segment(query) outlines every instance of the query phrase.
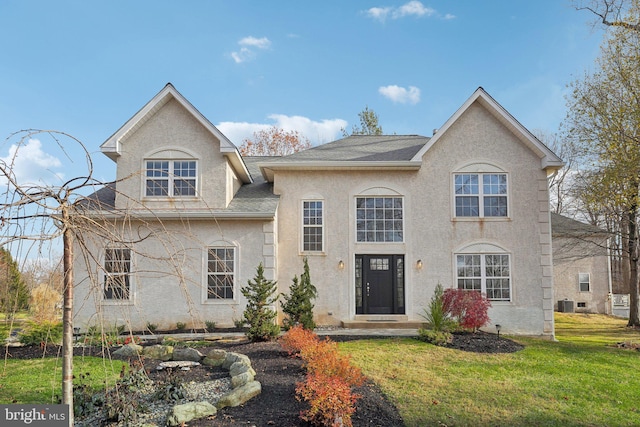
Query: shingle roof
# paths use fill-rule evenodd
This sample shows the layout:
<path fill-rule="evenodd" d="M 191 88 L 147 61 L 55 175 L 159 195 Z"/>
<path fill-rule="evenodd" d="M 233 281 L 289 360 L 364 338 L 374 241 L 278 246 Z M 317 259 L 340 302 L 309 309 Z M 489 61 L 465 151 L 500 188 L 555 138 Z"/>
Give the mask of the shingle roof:
<path fill-rule="evenodd" d="M 275 158 L 268 162 L 277 164 L 301 162 L 328 162 L 343 161 L 348 162 L 361 161 L 365 162 L 410 161 L 419 150 L 429 141 L 428 137 L 416 135 L 353 135 L 348 137 L 292 154 L 288 156 Z M 268 159 L 262 158 L 263 163 Z"/>
<path fill-rule="evenodd" d="M 607 231 L 593 225 L 581 222 L 555 213 L 551 213 L 551 222 L 552 234 L 557 235 L 572 236 L 577 237 L 598 234 L 607 234 Z"/>

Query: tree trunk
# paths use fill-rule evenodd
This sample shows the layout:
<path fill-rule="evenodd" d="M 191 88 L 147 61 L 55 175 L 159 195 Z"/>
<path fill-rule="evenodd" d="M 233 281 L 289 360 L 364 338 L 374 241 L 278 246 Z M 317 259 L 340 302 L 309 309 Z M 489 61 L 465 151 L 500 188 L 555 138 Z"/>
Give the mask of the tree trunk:
<path fill-rule="evenodd" d="M 73 341 L 74 337 L 73 332 L 73 239 L 72 232 L 68 225 L 69 223 L 68 212 L 63 209 L 63 222 L 64 226 L 63 237 L 63 257 L 64 279 L 63 308 L 63 346 L 62 387 L 62 403 L 69 405 L 69 426 L 73 427 L 74 423 L 73 404 Z"/>
<path fill-rule="evenodd" d="M 630 279 L 629 281 L 630 303 L 630 309 L 628 326 L 633 327 L 640 327 L 639 293 L 638 274 L 638 260 L 639 256 L 638 252 L 637 229 L 637 214 L 638 208 L 635 204 L 630 207 L 628 220 L 629 252 Z"/>

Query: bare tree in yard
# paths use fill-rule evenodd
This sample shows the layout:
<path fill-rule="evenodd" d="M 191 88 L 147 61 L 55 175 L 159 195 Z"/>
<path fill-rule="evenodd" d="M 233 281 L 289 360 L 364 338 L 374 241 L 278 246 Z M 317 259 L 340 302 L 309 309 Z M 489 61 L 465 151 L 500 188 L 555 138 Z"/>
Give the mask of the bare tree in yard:
<path fill-rule="evenodd" d="M 639 259 L 638 230 L 640 215 L 640 75 L 640 32 L 632 26 L 618 25 L 611 27 L 597 62 L 598 70 L 571 84 L 572 94 L 568 97 L 569 111 L 566 123 L 567 138 L 571 138 L 579 149 L 585 165 L 590 165 L 590 184 L 582 189 L 589 194 L 588 199 L 601 202 L 608 208 L 608 212 L 615 212 L 617 216 L 619 237 L 629 268 L 630 309 L 629 326 L 640 326 L 640 304 L 638 276 Z M 627 14 L 619 16 L 626 22 L 637 22 L 640 18 L 640 0 L 633 0 Z M 610 8 L 615 4 L 611 1 L 603 3 Z M 615 2 L 618 6 L 623 2 Z"/>
<path fill-rule="evenodd" d="M 239 149 L 241 156 L 284 156 L 310 148 L 311 144 L 307 138 L 297 131 L 286 131 L 275 126 L 270 128 L 261 130 L 253 133 L 253 139 L 245 139 Z"/>
<path fill-rule="evenodd" d="M 0 161 L 0 179 L 4 180 L 4 199 L 0 206 L 1 230 L 0 247 L 17 246 L 23 255 L 42 254 L 43 248 L 52 242 L 62 240 L 63 343 L 62 356 L 62 402 L 73 408 L 73 347 L 74 261 L 84 262 L 94 297 L 99 299 L 109 283 L 113 292 L 128 292 L 126 280 L 101 280 L 109 276 L 95 249 L 106 245 L 127 248 L 130 254 L 151 259 L 151 266 L 158 265 L 157 270 L 140 273 L 156 277 L 163 274 L 174 274 L 187 302 L 189 313 L 194 316 L 181 265 L 184 258 L 185 248 L 180 245 L 175 233 L 168 233 L 162 222 L 147 209 L 133 200 L 127 199 L 127 209 L 118 211 L 110 203 L 103 203 L 97 195 L 102 191 L 111 190 L 114 194 L 117 182 L 103 183 L 93 178 L 93 164 L 89 153 L 81 142 L 68 134 L 57 131 L 29 130 L 15 133 L 6 140 L 12 143 L 11 156 Z M 57 184 L 49 184 L 42 182 L 23 182 L 16 172 L 20 150 L 36 137 L 49 137 L 53 143 L 50 149 L 56 148 L 65 154 L 73 148 L 79 148 L 84 159 L 87 174 L 63 180 L 56 176 Z M 162 255 L 150 255 L 136 249 L 136 244 L 152 239 L 152 245 L 163 249 Z M 56 276 L 55 270 L 41 276 L 55 284 Z M 69 424 L 73 426 L 73 410 L 71 410 Z M 139 216 L 132 214 L 132 208 L 137 208 Z M 188 223 L 184 228 L 188 234 Z"/>

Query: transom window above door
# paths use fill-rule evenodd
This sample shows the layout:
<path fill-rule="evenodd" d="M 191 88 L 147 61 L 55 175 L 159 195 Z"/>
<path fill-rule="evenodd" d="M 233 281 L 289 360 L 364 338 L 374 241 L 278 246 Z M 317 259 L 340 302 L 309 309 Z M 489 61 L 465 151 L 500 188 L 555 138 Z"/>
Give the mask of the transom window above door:
<path fill-rule="evenodd" d="M 356 197 L 356 236 L 357 242 L 403 242 L 403 197 Z"/>
<path fill-rule="evenodd" d="M 191 197 L 196 195 L 197 173 L 197 162 L 194 160 L 147 160 L 145 163 L 145 195 L 149 197 Z"/>
<path fill-rule="evenodd" d="M 507 174 L 503 173 L 460 173 L 454 175 L 455 209 L 455 217 L 508 217 L 508 197 Z"/>

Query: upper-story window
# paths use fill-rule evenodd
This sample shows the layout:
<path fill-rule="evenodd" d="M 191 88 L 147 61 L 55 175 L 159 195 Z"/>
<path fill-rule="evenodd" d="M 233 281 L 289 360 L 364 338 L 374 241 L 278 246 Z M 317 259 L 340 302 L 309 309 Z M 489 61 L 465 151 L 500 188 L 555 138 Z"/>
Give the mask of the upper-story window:
<path fill-rule="evenodd" d="M 357 242 L 403 242 L 403 197 L 356 197 L 356 236 Z"/>
<path fill-rule="evenodd" d="M 303 203 L 302 248 L 304 252 L 322 252 L 323 250 L 324 221 L 323 200 L 305 200 Z"/>
<path fill-rule="evenodd" d="M 507 174 L 503 173 L 459 173 L 454 175 L 455 207 L 455 217 L 508 217 L 508 197 Z"/>
<path fill-rule="evenodd" d="M 151 197 L 177 197 L 196 196 L 197 162 L 194 160 L 147 160 L 145 166 L 145 195 Z"/>

